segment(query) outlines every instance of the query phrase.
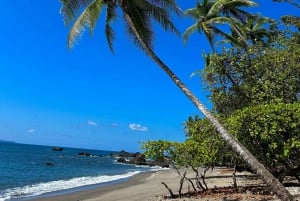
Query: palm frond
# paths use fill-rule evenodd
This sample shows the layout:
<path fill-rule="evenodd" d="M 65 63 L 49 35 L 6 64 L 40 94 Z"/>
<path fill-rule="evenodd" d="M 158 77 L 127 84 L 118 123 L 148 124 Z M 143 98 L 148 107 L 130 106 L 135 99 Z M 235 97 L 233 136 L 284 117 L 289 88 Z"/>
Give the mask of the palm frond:
<path fill-rule="evenodd" d="M 178 35 L 180 35 L 180 33 L 174 25 L 170 19 L 169 15 L 166 9 L 161 8 L 152 4 L 146 2 L 146 10 L 148 10 L 150 16 L 151 15 L 158 23 L 158 24 L 162 26 L 164 30 L 169 30 Z"/>
<path fill-rule="evenodd" d="M 220 16 L 222 17 L 218 17 L 212 18 L 206 21 L 206 23 L 211 24 L 226 24 L 230 25 L 233 21 L 233 19 L 231 18 Z"/>
<path fill-rule="evenodd" d="M 184 15 L 191 17 L 194 19 L 198 20 L 200 18 L 201 14 L 202 13 L 200 13 L 198 8 L 192 8 L 188 9 L 184 11 Z"/>
<path fill-rule="evenodd" d="M 101 9 L 103 6 L 103 0 L 97 0 L 95 1 L 94 1 L 90 4 L 83 10 L 81 14 L 74 23 L 70 30 L 68 37 L 68 48 L 72 48 L 73 47 L 75 43 L 89 25 L 91 33 L 92 32 L 94 28 L 96 20 L 97 21 L 100 14 Z"/>
<path fill-rule="evenodd" d="M 186 43 L 190 35 L 197 31 L 198 30 L 199 30 L 198 24 L 196 24 L 198 23 L 194 24 L 187 28 L 183 35 L 183 39 L 184 43 Z"/>
<path fill-rule="evenodd" d="M 185 10 L 184 14 L 187 16 L 189 16 L 197 20 L 200 18 L 208 18 L 207 15 L 209 11 L 213 4 L 213 2 L 208 0 L 204 0 L 203 3 L 201 3 L 197 2 L 196 7 Z"/>
<path fill-rule="evenodd" d="M 108 44 L 111 51 L 114 52 L 113 47 L 113 41 L 115 37 L 114 31 L 113 30 L 111 26 L 110 27 L 111 22 L 115 20 L 116 16 L 116 9 L 115 5 L 111 4 L 108 4 L 107 9 L 107 13 L 105 25 L 105 33 Z"/>
<path fill-rule="evenodd" d="M 253 27 L 253 30 L 257 30 L 264 25 L 271 23 L 273 21 L 269 18 L 263 17 L 258 17 L 258 19 L 256 19 L 256 22 Z"/>
<path fill-rule="evenodd" d="M 228 34 L 225 32 L 224 32 L 216 27 L 213 28 L 214 34 L 215 32 L 218 36 L 219 35 L 225 39 L 220 41 L 215 45 L 217 46 L 223 43 L 229 43 L 233 45 L 235 45 L 239 47 L 243 47 L 241 46 L 243 45 L 239 39 L 238 35 L 234 35 Z"/>
<path fill-rule="evenodd" d="M 95 0 L 60 0 L 60 1 L 62 5 L 60 9 L 60 12 L 63 16 L 63 20 L 66 26 L 68 26 L 70 22 L 72 22 L 76 16 L 77 16 L 81 9 L 87 6 L 93 2 Z"/>
<path fill-rule="evenodd" d="M 122 9 L 124 17 L 124 19 L 127 29 L 127 31 L 133 40 L 133 41 L 136 45 L 144 50 L 144 48 L 140 40 L 142 40 L 148 47 L 153 48 L 153 34 L 151 25 L 151 21 L 149 13 L 145 8 L 144 5 L 139 5 L 135 3 L 134 4 L 132 0 L 125 5 L 123 5 Z M 131 18 L 130 19 L 130 21 L 126 18 L 127 17 Z M 139 1 L 141 0 L 136 0 Z"/>
<path fill-rule="evenodd" d="M 218 16 L 221 10 L 224 6 L 227 3 L 233 0 L 219 0 L 215 2 L 214 3 L 209 9 L 208 14 L 207 12 L 207 17 L 210 18 L 213 16 Z"/>
<path fill-rule="evenodd" d="M 223 11 L 223 14 L 226 16 L 235 18 L 239 20 L 244 24 L 246 24 L 248 19 L 251 14 L 248 12 L 238 8 L 234 8 L 232 9 L 228 9 Z"/>
<path fill-rule="evenodd" d="M 153 5 L 160 7 L 166 10 L 169 10 L 175 12 L 175 14 L 180 15 L 184 14 L 183 13 L 182 9 L 176 4 L 176 1 L 172 0 L 149 0 L 149 2 Z"/>
<path fill-rule="evenodd" d="M 201 26 L 202 24 L 202 29 L 209 43 L 211 48 L 212 48 L 213 52 L 215 52 L 214 44 L 215 38 L 215 36 L 213 32 L 213 27 L 208 23 L 202 23 Z"/>
<path fill-rule="evenodd" d="M 230 7 L 234 8 L 243 7 L 252 7 L 257 6 L 259 5 L 255 2 L 250 0 L 230 0 L 232 1 L 228 1 L 224 2 L 224 7 Z"/>
<path fill-rule="evenodd" d="M 105 5 L 104 0 L 95 0 L 94 3 L 93 3 L 88 7 L 90 15 L 90 30 L 91 36 L 93 32 L 97 21 L 98 21 L 100 15 L 104 5 Z"/>
<path fill-rule="evenodd" d="M 256 6 L 258 5 L 254 2 L 250 0 L 218 0 L 212 5 L 207 15 L 209 17 L 218 15 L 220 13 L 226 13 L 227 15 L 231 15 L 236 18 L 238 17 L 239 18 L 243 16 L 247 16 L 248 15 L 246 11 L 244 11 L 241 9 L 238 8 L 243 7 L 251 7 Z"/>
<path fill-rule="evenodd" d="M 84 12 L 88 10 L 85 10 L 77 19 L 75 23 L 73 25 L 69 32 L 67 41 L 68 47 L 68 48 L 72 48 L 73 47 L 75 43 L 85 30 L 87 25 L 89 24 L 89 16 L 88 12 Z"/>

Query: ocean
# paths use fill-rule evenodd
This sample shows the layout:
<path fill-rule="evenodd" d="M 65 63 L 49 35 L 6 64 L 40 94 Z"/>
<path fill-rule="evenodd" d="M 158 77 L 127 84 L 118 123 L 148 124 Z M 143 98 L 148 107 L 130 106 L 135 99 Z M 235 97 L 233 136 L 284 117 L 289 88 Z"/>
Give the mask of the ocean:
<path fill-rule="evenodd" d="M 91 150 L 72 148 L 63 148 L 63 151 L 53 151 L 53 147 L 47 146 L 32 145 L 12 143 L 0 142 L 0 201 L 9 200 L 26 200 L 38 196 L 51 193 L 58 192 L 87 187 L 94 185 L 104 185 L 125 180 L 132 176 L 142 172 L 153 171 L 158 168 L 131 165 L 118 163 L 115 158 L 110 156 L 111 151 L 97 150 Z M 81 152 L 89 152 L 92 156 L 83 156 L 78 154 Z"/>

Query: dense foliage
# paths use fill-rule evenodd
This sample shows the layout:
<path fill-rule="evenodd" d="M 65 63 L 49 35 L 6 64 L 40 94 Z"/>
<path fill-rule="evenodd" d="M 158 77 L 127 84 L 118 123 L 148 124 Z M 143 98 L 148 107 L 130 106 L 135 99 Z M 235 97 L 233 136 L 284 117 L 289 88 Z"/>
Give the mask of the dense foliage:
<path fill-rule="evenodd" d="M 265 165 L 270 171 L 279 176 L 287 174 L 292 170 L 300 166 L 299 157 L 300 159 L 300 103 L 289 104 L 281 103 L 273 103 L 271 104 L 265 104 L 254 107 L 250 107 L 235 111 L 231 116 L 232 117 L 226 119 L 226 124 L 230 131 Z M 282 170 L 278 170 L 279 166 Z"/>
<path fill-rule="evenodd" d="M 228 118 L 223 118 L 223 122 L 232 134 L 236 136 L 240 142 L 244 144 L 269 170 L 277 176 L 281 177 L 287 174 L 294 174 L 295 177 L 299 173 L 290 173 L 300 166 L 300 121 L 300 103 L 287 104 L 283 103 L 273 103 L 271 104 L 265 104 L 254 107 L 248 107 L 241 110 L 237 110 Z M 233 153 L 211 125 L 207 119 L 194 118 L 190 117 L 186 124 L 187 140 L 183 143 L 164 141 L 150 141 L 143 144 L 147 156 L 153 159 L 168 160 L 178 166 L 186 166 L 193 167 L 223 165 L 235 165 L 244 166 L 240 157 Z"/>
<path fill-rule="evenodd" d="M 218 164 L 223 161 L 224 155 L 224 150 L 229 150 L 225 144 L 226 144 L 216 132 L 214 132 L 214 129 L 207 120 L 199 121 L 199 119 L 191 119 L 186 127 L 190 131 L 187 131 L 188 139 L 183 143 L 173 142 L 160 140 L 156 141 L 150 141 L 143 143 L 142 148 L 146 150 L 145 153 L 148 158 L 155 160 L 159 160 L 164 161 L 166 160 L 175 166 L 180 167 L 189 167 L 212 166 Z M 206 130 L 210 130 L 211 135 L 206 135 Z"/>
<path fill-rule="evenodd" d="M 287 32 L 279 33 L 277 38 L 267 47 L 262 43 L 258 43 L 250 47 L 246 50 L 237 47 L 223 49 L 221 53 L 217 53 L 207 56 L 207 65 L 202 73 L 202 77 L 206 84 L 207 89 L 211 92 L 210 97 L 214 105 L 215 111 L 222 114 L 227 114 L 232 112 L 237 109 L 241 109 L 245 107 L 253 106 L 275 102 L 292 103 L 297 101 L 300 90 L 300 47 L 299 36 L 294 34 L 288 39 L 286 38 Z"/>
<path fill-rule="evenodd" d="M 275 104 L 260 105 L 256 107 L 251 107 L 236 111 L 229 120 L 228 118 L 227 124 L 230 129 L 242 141 L 246 144 L 252 144 L 249 148 L 256 152 L 260 152 L 261 154 L 260 158 L 268 163 L 274 162 L 273 160 L 275 159 L 282 162 L 286 160 L 290 161 L 294 156 L 295 152 L 300 152 L 300 131 L 300 126 L 299 122 L 300 116 L 300 103 L 289 104 L 279 103 Z M 248 142 L 250 138 L 252 140 Z"/>

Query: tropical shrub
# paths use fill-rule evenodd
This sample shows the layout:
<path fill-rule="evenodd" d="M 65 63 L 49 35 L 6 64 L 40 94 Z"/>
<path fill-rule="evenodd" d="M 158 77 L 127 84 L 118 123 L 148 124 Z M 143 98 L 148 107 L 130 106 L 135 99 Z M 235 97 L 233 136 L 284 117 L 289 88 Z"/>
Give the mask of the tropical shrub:
<path fill-rule="evenodd" d="M 268 104 L 245 108 L 234 112 L 228 120 L 226 120 L 226 125 L 233 135 L 235 135 L 265 166 L 275 174 L 278 173 L 278 167 L 283 167 L 281 173 L 286 174 L 291 170 L 300 166 L 300 109 L 300 103 L 287 104 L 283 103 L 278 103 L 274 104 Z"/>

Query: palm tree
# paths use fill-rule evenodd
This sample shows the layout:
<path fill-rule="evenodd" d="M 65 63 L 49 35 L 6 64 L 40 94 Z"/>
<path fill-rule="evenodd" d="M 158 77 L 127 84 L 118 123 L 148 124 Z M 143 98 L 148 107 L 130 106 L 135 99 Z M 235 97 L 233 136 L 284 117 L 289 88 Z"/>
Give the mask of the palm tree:
<path fill-rule="evenodd" d="M 230 18 L 222 17 L 221 17 L 217 15 L 213 12 L 211 12 L 217 9 L 212 9 L 215 3 L 209 0 L 203 0 L 203 2 L 202 3 L 198 2 L 195 8 L 192 8 L 185 11 L 185 15 L 189 16 L 196 20 L 196 23 L 187 28 L 183 36 L 184 42 L 186 42 L 189 36 L 196 31 L 203 32 L 209 43 L 213 51 L 215 51 L 214 44 L 215 38 L 218 34 L 219 35 L 227 39 L 236 43 L 234 38 L 227 34 L 216 26 L 214 25 L 217 24 L 223 24 L 228 22 Z"/>
<path fill-rule="evenodd" d="M 196 20 L 196 23 L 187 28 L 184 34 L 184 40 L 186 41 L 190 35 L 196 31 L 203 32 L 208 40 L 212 49 L 215 51 L 213 42 L 216 36 L 221 36 L 235 45 L 240 46 L 247 46 L 246 36 L 244 32 L 240 28 L 239 23 L 246 23 L 247 19 L 250 14 L 239 7 L 250 7 L 258 5 L 250 0 L 203 0 L 202 3 L 198 2 L 195 8 L 192 8 L 185 11 L 186 15 L 191 17 Z M 219 29 L 217 25 L 223 25 L 221 24 L 229 25 L 233 33 L 233 34 L 229 34 Z M 232 35 L 234 34 L 243 40 L 239 40 Z"/>
<path fill-rule="evenodd" d="M 236 25 L 244 37 L 242 38 L 233 30 L 231 28 L 231 34 L 230 34 L 233 39 L 234 37 L 236 41 L 240 41 L 245 46 L 241 46 L 246 50 L 251 45 L 257 44 L 257 42 L 260 42 L 264 44 L 268 44 L 269 43 L 272 36 L 271 31 L 265 27 L 269 26 L 274 22 L 269 18 L 258 15 L 249 15 L 248 14 L 246 22 L 242 22 L 236 21 L 235 25 Z M 221 41 L 220 40 L 219 44 L 224 43 L 229 43 L 234 46 L 235 44 L 231 40 L 225 39 Z M 250 59 L 251 61 L 251 57 L 249 57 Z"/>
<path fill-rule="evenodd" d="M 112 50 L 113 31 L 110 25 L 116 18 L 116 9 L 119 8 L 122 12 L 127 29 L 136 45 L 142 49 L 145 53 L 155 61 L 158 65 L 182 91 L 211 122 L 228 144 L 231 145 L 232 149 L 242 156 L 247 163 L 251 166 L 253 170 L 263 177 L 267 184 L 285 201 L 293 199 L 291 196 L 281 183 L 280 183 L 267 171 L 263 165 L 258 162 L 256 158 L 227 131 L 224 127 L 196 97 L 180 80 L 171 70 L 155 53 L 152 47 L 152 40 L 153 32 L 150 25 L 151 19 L 153 19 L 160 23 L 165 30 L 169 30 L 177 33 L 177 30 L 169 18 L 168 11 L 180 12 L 174 0 L 61 0 L 62 6 L 61 11 L 64 16 L 64 20 L 67 25 L 75 20 L 69 34 L 68 41 L 68 46 L 72 47 L 87 25 L 89 27 L 91 32 L 93 32 L 96 22 L 102 10 L 106 7 L 106 20 L 105 31 L 109 46 Z M 78 14 L 79 16 L 76 20 L 75 19 Z"/>

